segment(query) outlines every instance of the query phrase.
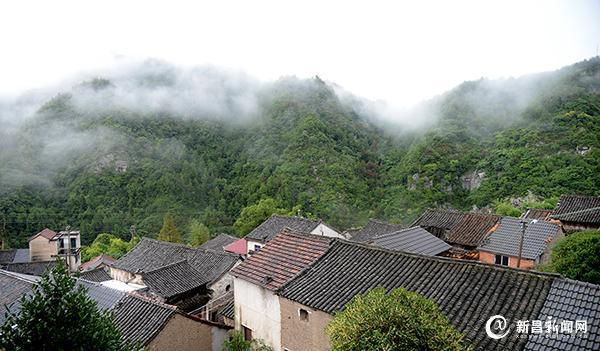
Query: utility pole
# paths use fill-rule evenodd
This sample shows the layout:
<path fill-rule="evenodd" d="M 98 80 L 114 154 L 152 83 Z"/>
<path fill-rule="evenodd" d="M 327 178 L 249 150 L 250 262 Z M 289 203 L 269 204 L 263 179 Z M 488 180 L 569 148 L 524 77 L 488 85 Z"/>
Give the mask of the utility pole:
<path fill-rule="evenodd" d="M 2 222 L 0 228 L 0 240 L 1 250 L 3 250 L 5 249 L 5 245 L 6 237 L 5 238 L 6 221 L 5 217 L 2 217 Z"/>
<path fill-rule="evenodd" d="M 521 234 L 519 244 L 518 256 L 517 261 L 517 268 L 520 268 L 523 246 L 525 233 L 527 226 L 527 222 L 524 218 L 520 220 L 521 226 Z"/>
<path fill-rule="evenodd" d="M 70 232 L 70 226 L 67 225 L 65 230 L 67 234 L 67 250 L 66 259 L 67 269 L 70 275 L 70 263 L 71 251 Z"/>

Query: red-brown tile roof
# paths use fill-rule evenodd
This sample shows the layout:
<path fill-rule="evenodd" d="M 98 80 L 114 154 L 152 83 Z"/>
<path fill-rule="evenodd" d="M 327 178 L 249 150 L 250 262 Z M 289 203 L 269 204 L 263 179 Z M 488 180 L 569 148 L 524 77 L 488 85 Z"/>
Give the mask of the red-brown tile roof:
<path fill-rule="evenodd" d="M 484 240 L 493 230 L 501 217 L 494 215 L 471 213 L 466 213 L 463 217 L 448 233 L 445 241 L 449 243 L 468 246 L 478 246 L 482 244 Z"/>
<path fill-rule="evenodd" d="M 80 271 L 84 271 L 94 269 L 98 266 L 103 263 L 106 264 L 111 264 L 117 261 L 116 260 L 116 259 L 110 256 L 103 253 L 102 254 L 97 256 L 93 258 L 89 261 L 82 264 L 79 268 Z"/>
<path fill-rule="evenodd" d="M 242 255 L 246 255 L 247 253 L 247 244 L 246 239 L 242 238 L 238 240 L 223 247 L 224 251 L 238 254 Z"/>
<path fill-rule="evenodd" d="M 49 240 L 52 240 L 57 234 L 57 233 L 47 228 L 45 228 L 40 232 L 32 236 L 29 240 L 30 240 L 38 236 L 39 235 Z"/>
<path fill-rule="evenodd" d="M 271 290 L 275 290 L 279 288 L 294 277 L 306 267 L 326 252 L 332 239 L 327 237 L 295 233 L 284 231 L 276 236 L 257 252 L 231 271 L 234 276 L 253 283 Z"/>

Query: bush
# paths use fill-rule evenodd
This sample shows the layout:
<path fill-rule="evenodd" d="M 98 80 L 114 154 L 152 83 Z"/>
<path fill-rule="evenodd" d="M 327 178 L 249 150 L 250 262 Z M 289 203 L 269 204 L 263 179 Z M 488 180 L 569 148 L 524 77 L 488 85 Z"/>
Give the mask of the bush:
<path fill-rule="evenodd" d="M 600 231 L 588 231 L 586 232 L 580 232 L 572 234 L 559 241 L 552 251 L 551 257 L 550 270 L 557 272 L 568 278 L 589 282 L 595 284 L 600 284 Z"/>
<path fill-rule="evenodd" d="M 444 314 L 440 311 L 435 303 L 418 294 L 401 288 L 393 290 L 387 295 L 384 288 L 377 288 L 362 295 L 356 295 L 343 311 L 337 313 L 326 329 L 331 341 L 333 351 L 394 350 L 465 350 L 471 348 L 463 346 L 463 335 L 454 329 Z"/>

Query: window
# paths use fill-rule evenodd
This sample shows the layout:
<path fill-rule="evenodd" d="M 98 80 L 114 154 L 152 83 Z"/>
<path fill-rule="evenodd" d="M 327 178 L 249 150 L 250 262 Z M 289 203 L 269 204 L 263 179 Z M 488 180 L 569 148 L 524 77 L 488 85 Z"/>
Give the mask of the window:
<path fill-rule="evenodd" d="M 77 247 L 77 242 L 76 238 L 70 238 L 70 245 L 71 249 L 73 249 Z"/>
<path fill-rule="evenodd" d="M 255 243 L 254 247 L 254 251 L 257 252 L 261 249 L 261 245 L 256 245 Z"/>
<path fill-rule="evenodd" d="M 231 286 L 230 285 L 226 285 L 225 290 L 227 292 L 229 292 L 231 288 Z"/>
<path fill-rule="evenodd" d="M 300 320 L 307 321 L 308 321 L 309 317 L 309 312 L 307 310 L 303 309 L 299 309 L 299 314 Z"/>
<path fill-rule="evenodd" d="M 252 331 L 251 329 L 247 327 L 242 325 L 244 335 L 244 339 L 248 341 L 252 340 Z"/>
<path fill-rule="evenodd" d="M 506 266 L 510 265 L 509 264 L 509 257 L 507 256 L 499 255 L 495 255 L 495 264 Z"/>
<path fill-rule="evenodd" d="M 60 248 L 64 248 L 64 240 L 62 239 L 60 239 L 59 242 L 60 245 L 59 246 Z"/>

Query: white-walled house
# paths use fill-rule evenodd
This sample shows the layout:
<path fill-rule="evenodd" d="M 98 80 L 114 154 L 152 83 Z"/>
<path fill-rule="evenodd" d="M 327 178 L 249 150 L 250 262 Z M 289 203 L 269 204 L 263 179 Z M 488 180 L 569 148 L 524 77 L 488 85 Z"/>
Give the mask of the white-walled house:
<path fill-rule="evenodd" d="M 273 237 L 266 245 L 235 268 L 230 272 L 234 277 L 234 312 L 235 328 L 243 332 L 246 339 L 260 339 L 277 351 L 281 350 L 281 315 L 279 297 L 275 294 L 276 290 L 292 279 L 306 267 L 324 254 L 329 246 L 331 239 L 326 236 L 320 236 L 286 231 Z M 287 253 L 282 257 L 281 252 Z"/>
<path fill-rule="evenodd" d="M 54 261 L 59 257 L 65 259 L 68 257 L 67 265 L 71 271 L 77 271 L 81 264 L 80 251 L 81 246 L 80 231 L 62 231 L 57 233 L 47 228 L 29 238 L 29 258 L 30 262 L 45 262 Z"/>
<path fill-rule="evenodd" d="M 265 244 L 282 231 L 287 228 L 298 233 L 306 233 L 333 238 L 340 238 L 345 239 L 345 236 L 320 220 L 316 221 L 301 217 L 294 216 L 294 217 L 278 215 L 274 214 L 268 219 L 263 222 L 245 237 L 247 245 L 247 253 L 251 254 L 261 249 Z"/>

